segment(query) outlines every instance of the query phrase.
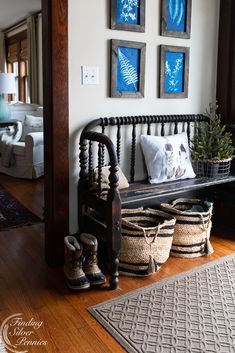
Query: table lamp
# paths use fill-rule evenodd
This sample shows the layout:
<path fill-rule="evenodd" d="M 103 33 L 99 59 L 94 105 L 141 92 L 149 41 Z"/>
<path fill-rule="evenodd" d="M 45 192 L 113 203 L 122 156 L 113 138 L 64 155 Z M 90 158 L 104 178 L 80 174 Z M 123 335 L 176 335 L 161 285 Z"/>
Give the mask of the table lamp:
<path fill-rule="evenodd" d="M 4 94 L 11 94 L 16 93 L 15 75 L 12 73 L 1 73 L 0 71 L 0 121 L 4 121 L 9 119 L 10 117 L 10 109 L 8 105 L 5 101 L 4 98 Z"/>

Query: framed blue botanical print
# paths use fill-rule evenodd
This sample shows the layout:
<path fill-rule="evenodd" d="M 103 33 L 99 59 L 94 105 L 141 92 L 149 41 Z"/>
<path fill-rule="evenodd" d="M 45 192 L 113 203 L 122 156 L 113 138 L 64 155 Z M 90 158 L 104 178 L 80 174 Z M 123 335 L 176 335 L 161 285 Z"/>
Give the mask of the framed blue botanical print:
<path fill-rule="evenodd" d="M 144 97 L 145 73 L 145 65 L 146 45 L 145 43 L 128 41 L 118 40 L 111 40 L 111 97 L 128 98 L 140 98 Z"/>
<path fill-rule="evenodd" d="M 145 0 L 110 0 L 111 14 L 111 29 L 122 30 L 141 32 L 145 32 Z"/>
<path fill-rule="evenodd" d="M 189 65 L 189 57 L 190 49 L 187 47 L 169 46 L 161 45 L 160 48 L 160 95 L 159 93 L 160 98 L 188 98 L 188 87 Z"/>
<path fill-rule="evenodd" d="M 192 0 L 162 0 L 162 4 L 161 27 L 161 35 L 166 36 L 184 38 L 190 38 L 191 28 L 191 5 Z"/>

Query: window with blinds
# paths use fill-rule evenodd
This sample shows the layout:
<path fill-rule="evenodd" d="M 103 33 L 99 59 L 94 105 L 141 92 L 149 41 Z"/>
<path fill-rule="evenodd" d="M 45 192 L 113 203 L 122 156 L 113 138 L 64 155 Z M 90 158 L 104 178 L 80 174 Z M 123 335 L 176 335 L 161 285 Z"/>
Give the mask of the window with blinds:
<path fill-rule="evenodd" d="M 27 38 L 27 32 L 26 30 L 16 34 L 6 39 L 6 48 L 7 68 L 7 72 L 15 74 L 16 84 L 16 95 L 14 96 L 14 100 L 23 102 L 30 103 L 30 100 L 28 86 L 28 61 Z M 13 98 L 10 94 L 9 100 L 13 100 Z"/>

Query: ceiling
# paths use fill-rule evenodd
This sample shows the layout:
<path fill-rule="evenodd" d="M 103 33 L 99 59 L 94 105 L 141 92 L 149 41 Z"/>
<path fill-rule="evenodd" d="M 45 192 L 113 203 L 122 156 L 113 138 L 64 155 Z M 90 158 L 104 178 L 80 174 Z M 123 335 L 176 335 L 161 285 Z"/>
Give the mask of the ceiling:
<path fill-rule="evenodd" d="M 0 29 L 3 29 L 12 25 L 31 14 L 41 9 L 41 0 L 0 0 Z"/>

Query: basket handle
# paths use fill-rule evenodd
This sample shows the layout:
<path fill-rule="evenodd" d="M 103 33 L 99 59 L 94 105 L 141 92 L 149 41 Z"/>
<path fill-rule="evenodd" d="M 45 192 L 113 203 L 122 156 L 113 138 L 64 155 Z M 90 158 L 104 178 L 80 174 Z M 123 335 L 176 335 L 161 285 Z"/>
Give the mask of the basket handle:
<path fill-rule="evenodd" d="M 146 242 L 150 247 L 151 250 L 151 246 L 155 241 L 155 240 L 159 233 L 161 227 L 160 226 L 159 224 L 155 229 L 156 229 L 156 231 L 152 240 L 148 241 L 148 237 L 147 237 L 145 228 L 140 227 L 144 234 L 144 237 Z"/>
<path fill-rule="evenodd" d="M 204 218 L 202 214 L 200 213 L 199 215 L 201 219 L 204 230 L 207 231 L 209 227 L 211 221 L 211 217 L 212 215 L 210 211 L 209 214 L 207 224 L 206 223 L 204 220 Z"/>
<path fill-rule="evenodd" d="M 205 224 L 203 216 L 200 213 L 200 216 L 202 220 L 203 227 L 206 232 L 206 239 L 205 250 L 207 254 L 209 254 L 213 252 L 213 249 L 210 243 L 209 239 L 210 235 L 209 231 L 209 227 L 211 223 L 212 211 L 212 209 L 209 213 L 208 222 L 206 227 Z"/>
<path fill-rule="evenodd" d="M 161 228 L 161 224 L 160 223 L 157 227 L 151 228 L 151 230 L 155 230 L 156 228 L 156 231 L 152 240 L 151 239 L 149 243 L 147 235 L 146 230 L 146 229 L 136 224 L 135 223 L 135 227 L 139 229 L 144 233 L 144 237 L 146 242 L 150 247 L 151 245 L 151 244 L 155 242 L 155 240 L 158 235 Z"/>

